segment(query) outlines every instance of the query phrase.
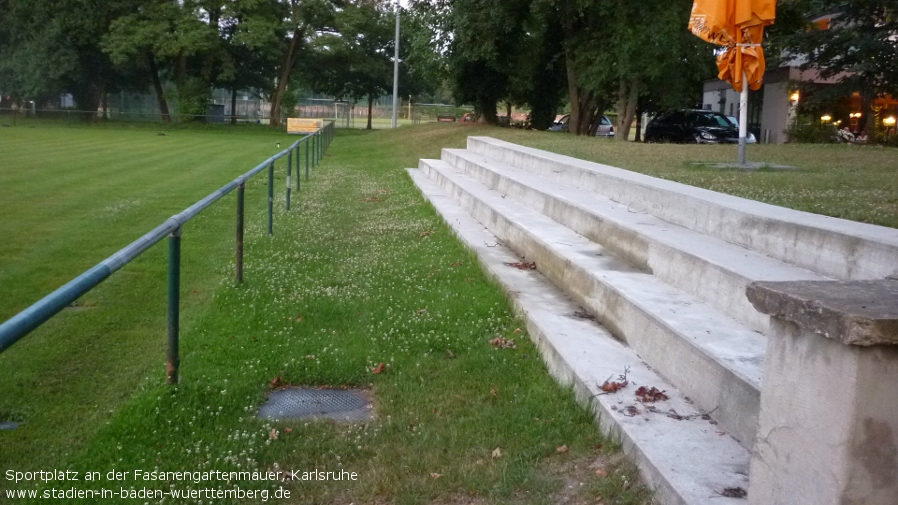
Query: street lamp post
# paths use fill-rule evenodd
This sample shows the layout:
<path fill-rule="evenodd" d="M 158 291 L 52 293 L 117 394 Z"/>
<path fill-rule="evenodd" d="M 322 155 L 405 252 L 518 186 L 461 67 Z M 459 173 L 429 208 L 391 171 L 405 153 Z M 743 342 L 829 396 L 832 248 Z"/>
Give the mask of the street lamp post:
<path fill-rule="evenodd" d="M 392 125 L 392 129 L 397 127 L 398 101 L 398 88 L 399 52 L 400 22 L 400 6 L 397 0 L 396 13 L 395 40 L 394 41 L 394 68 L 393 91 Z"/>

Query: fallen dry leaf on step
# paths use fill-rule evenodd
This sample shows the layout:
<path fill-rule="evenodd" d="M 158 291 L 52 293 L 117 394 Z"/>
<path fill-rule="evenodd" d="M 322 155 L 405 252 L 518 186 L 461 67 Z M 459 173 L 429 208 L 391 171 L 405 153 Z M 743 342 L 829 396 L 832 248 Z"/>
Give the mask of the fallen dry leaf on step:
<path fill-rule="evenodd" d="M 720 495 L 725 497 L 740 498 L 744 498 L 747 496 L 747 492 L 743 488 L 739 487 L 733 487 L 729 488 L 725 488 Z"/>
<path fill-rule="evenodd" d="M 503 263 L 507 266 L 513 267 L 522 270 L 534 270 L 537 268 L 535 262 L 510 262 L 506 263 Z"/>
<path fill-rule="evenodd" d="M 646 388 L 645 386 L 640 386 L 637 390 L 635 394 L 642 402 L 647 403 L 667 400 L 669 396 L 665 395 L 665 391 L 659 390 L 655 387 Z"/>

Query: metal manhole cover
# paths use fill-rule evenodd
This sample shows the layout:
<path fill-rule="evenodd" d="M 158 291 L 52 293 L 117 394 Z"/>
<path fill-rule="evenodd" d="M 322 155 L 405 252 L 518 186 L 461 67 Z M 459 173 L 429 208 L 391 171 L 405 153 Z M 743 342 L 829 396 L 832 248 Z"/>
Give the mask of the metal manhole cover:
<path fill-rule="evenodd" d="M 259 417 L 269 419 L 329 419 L 341 421 L 360 421 L 372 419 L 373 407 L 369 392 L 361 390 L 314 389 L 304 388 L 286 388 L 270 393 L 268 402 L 261 406 L 259 410 Z"/>

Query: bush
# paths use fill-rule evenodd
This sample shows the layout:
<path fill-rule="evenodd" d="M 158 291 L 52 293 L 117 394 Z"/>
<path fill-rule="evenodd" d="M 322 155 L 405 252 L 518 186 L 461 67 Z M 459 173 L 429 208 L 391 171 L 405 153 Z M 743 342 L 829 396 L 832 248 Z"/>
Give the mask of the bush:
<path fill-rule="evenodd" d="M 798 118 L 785 132 L 788 136 L 789 142 L 802 143 L 833 143 L 837 142 L 837 130 L 835 126 L 831 124 L 823 124 L 816 121 L 804 121 Z"/>

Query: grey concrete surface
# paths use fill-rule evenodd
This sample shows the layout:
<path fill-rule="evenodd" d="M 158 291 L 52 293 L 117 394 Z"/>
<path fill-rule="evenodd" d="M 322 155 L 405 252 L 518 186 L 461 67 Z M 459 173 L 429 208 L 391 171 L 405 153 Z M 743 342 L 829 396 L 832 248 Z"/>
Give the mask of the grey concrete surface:
<path fill-rule="evenodd" d="M 484 186 L 461 171 L 440 160 L 420 160 L 420 168 L 440 185 L 442 189 L 516 253 L 536 263 L 538 270 L 589 311 L 608 329 L 638 353 L 646 363 L 681 389 L 702 408 L 711 412 L 746 447 L 751 447 L 756 434 L 759 403 L 759 388 L 765 343 L 762 335 L 749 329 L 700 300 L 670 286 L 653 276 L 629 265 L 604 248 L 530 208 L 519 204 Z"/>
<path fill-rule="evenodd" d="M 898 345 L 898 281 L 892 280 L 874 281 L 804 282 L 760 282 L 749 285 L 746 291 L 747 297 L 759 312 L 793 322 L 802 328 L 849 345 Z"/>
<path fill-rule="evenodd" d="M 838 339 L 828 338 L 775 317 L 776 335 L 769 338 L 758 440 L 753 452 L 748 496 L 750 505 L 791 505 L 795 504 L 832 505 L 895 505 L 898 501 L 898 398 L 894 389 L 898 381 L 898 347 L 892 345 L 870 346 L 847 345 Z"/>
<path fill-rule="evenodd" d="M 651 177 L 617 168 L 517 145 L 487 137 L 468 137 L 468 150 L 587 191 L 598 193 L 625 206 L 633 206 L 667 221 L 762 253 L 777 259 L 806 268 L 824 276 L 846 280 L 881 279 L 898 271 L 898 230 L 788 209 Z"/>
<path fill-rule="evenodd" d="M 761 280 L 823 280 L 827 278 L 809 270 L 787 264 L 746 248 L 664 221 L 634 206 L 626 206 L 599 195 L 553 181 L 466 150 L 444 149 L 442 159 L 452 166 L 463 170 L 491 189 L 547 216 L 608 249 L 622 259 L 678 288 L 696 296 L 755 330 L 764 332 L 768 329 L 769 317 L 758 312 L 745 297 L 732 295 L 744 291 L 749 283 Z"/>
<path fill-rule="evenodd" d="M 898 478 L 898 402 L 892 390 L 898 379 L 898 259 L 898 230 L 789 210 L 487 138 L 469 137 L 467 150 L 443 149 L 442 160 L 423 160 L 409 172 L 415 183 L 503 286 L 522 314 L 553 376 L 572 386 L 580 400 L 594 407 L 600 426 L 620 439 L 664 504 L 736 503 L 722 494 L 725 488 L 747 488 L 752 505 L 892 503 Z M 652 410 L 619 393 L 599 396 L 602 381 L 629 366 L 633 385 L 654 385 L 673 394 L 664 408 Z M 523 272 L 504 264 L 522 260 L 536 263 L 537 271 Z M 713 415 L 715 439 L 694 414 Z M 595 323 L 571 316 L 578 310 L 595 315 Z M 751 484 L 745 472 L 751 457 Z"/>
<path fill-rule="evenodd" d="M 722 496 L 725 488 L 747 488 L 749 452 L 719 427 L 701 418 L 702 412 L 678 390 L 644 363 L 636 353 L 595 322 L 574 316 L 582 308 L 562 293 L 540 273 L 508 267 L 506 263 L 521 261 L 520 257 L 501 244 L 501 240 L 490 232 L 420 170 L 408 169 L 412 179 L 463 242 L 476 252 L 483 266 L 497 279 L 526 321 L 528 332 L 539 348 L 550 372 L 560 382 L 573 388 L 579 400 L 592 409 L 601 427 L 621 442 L 624 449 L 634 460 L 649 484 L 655 488 L 657 502 L 668 505 L 737 505 L 746 501 Z M 632 395 L 638 385 L 653 386 L 666 391 L 670 399 L 654 406 L 660 412 L 651 412 Z M 628 367 L 630 386 L 614 394 L 601 395 L 601 384 L 609 377 L 622 373 Z M 631 416 L 628 406 L 636 408 L 640 413 Z M 672 411 L 682 419 L 674 420 Z"/>

